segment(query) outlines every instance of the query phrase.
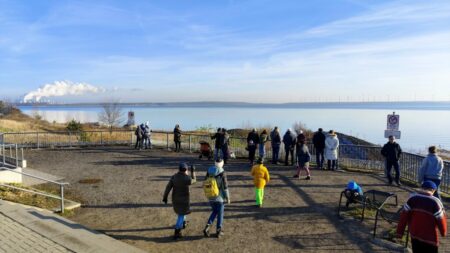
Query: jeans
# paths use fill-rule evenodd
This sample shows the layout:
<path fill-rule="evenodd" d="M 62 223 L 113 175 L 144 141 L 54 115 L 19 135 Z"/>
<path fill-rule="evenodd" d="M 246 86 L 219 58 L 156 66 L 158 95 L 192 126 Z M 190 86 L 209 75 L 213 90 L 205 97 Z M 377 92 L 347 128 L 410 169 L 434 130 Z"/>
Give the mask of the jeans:
<path fill-rule="evenodd" d="M 285 148 L 285 165 L 287 166 L 289 163 L 289 152 L 291 156 L 291 164 L 294 164 L 294 149 L 292 148 L 293 149 L 289 148 Z"/>
<path fill-rule="evenodd" d="M 315 150 L 316 152 L 316 160 L 317 168 L 323 168 L 324 158 L 324 150 L 323 148 L 321 149 L 316 148 Z"/>
<path fill-rule="evenodd" d="M 183 228 L 183 224 L 185 220 L 186 215 L 185 217 L 185 215 L 178 215 L 177 221 L 175 227 L 175 229 L 181 229 Z"/>
<path fill-rule="evenodd" d="M 263 144 L 259 144 L 259 157 L 264 158 L 265 156 L 266 151 L 265 150 L 265 145 Z"/>
<path fill-rule="evenodd" d="M 251 163 L 253 163 L 255 159 L 256 147 L 254 144 L 253 146 L 249 146 L 248 148 L 249 154 L 249 159 Z"/>
<path fill-rule="evenodd" d="M 440 188 L 439 185 L 440 187 L 441 180 L 439 179 L 433 179 L 425 177 L 424 176 L 424 181 L 428 181 L 427 180 L 434 182 L 436 184 L 437 188 L 434 194 L 432 195 L 434 196 L 440 199 L 441 199 L 439 192 Z"/>
<path fill-rule="evenodd" d="M 255 197 L 256 203 L 257 205 L 261 205 L 263 204 L 264 192 L 264 188 L 255 188 Z"/>
<path fill-rule="evenodd" d="M 279 159 L 279 157 L 280 145 L 272 145 L 272 163 L 277 163 Z"/>
<path fill-rule="evenodd" d="M 217 215 L 217 229 L 223 228 L 222 227 L 223 223 L 224 211 L 224 203 L 222 202 L 210 201 L 211 209 L 212 207 L 212 212 L 208 220 L 207 224 L 212 225 Z"/>
<path fill-rule="evenodd" d="M 214 155 L 214 160 L 218 160 L 219 158 L 223 158 L 223 156 L 222 149 L 220 148 L 215 148 Z"/>
<path fill-rule="evenodd" d="M 398 161 L 392 161 L 386 160 L 386 172 L 389 183 L 393 183 L 391 182 L 393 181 L 391 173 L 392 167 L 394 167 L 395 173 L 395 182 L 398 183 L 400 182 L 400 172 L 399 165 Z"/>
<path fill-rule="evenodd" d="M 179 152 L 181 149 L 181 141 L 175 141 L 175 152 Z"/>

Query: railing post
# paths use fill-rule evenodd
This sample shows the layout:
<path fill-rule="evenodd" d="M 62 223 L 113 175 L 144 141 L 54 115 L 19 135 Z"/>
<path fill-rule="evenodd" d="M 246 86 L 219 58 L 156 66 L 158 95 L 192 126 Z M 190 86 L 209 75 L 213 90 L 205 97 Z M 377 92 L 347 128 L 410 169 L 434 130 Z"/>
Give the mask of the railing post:
<path fill-rule="evenodd" d="M 169 133 L 166 133 L 166 142 L 167 150 L 169 150 Z"/>
<path fill-rule="evenodd" d="M 133 131 L 131 131 L 130 134 L 130 146 L 134 145 L 133 144 Z"/>
<path fill-rule="evenodd" d="M 100 135 L 100 145 L 103 145 L 103 133 L 101 130 Z"/>
<path fill-rule="evenodd" d="M 69 147 L 72 147 L 71 141 L 71 137 L 72 135 L 70 131 L 69 132 Z"/>
<path fill-rule="evenodd" d="M 3 144 L 2 148 L 3 162 L 3 166 L 5 166 L 5 145 Z"/>
<path fill-rule="evenodd" d="M 15 158 L 16 162 L 16 168 L 20 167 L 17 165 L 19 165 L 18 158 L 18 146 L 19 145 L 15 144 L 15 156 L 16 160 Z"/>
<path fill-rule="evenodd" d="M 39 149 L 40 143 L 39 136 L 39 132 L 36 133 L 36 137 L 37 141 L 36 139 L 37 146 L 37 149 Z"/>
<path fill-rule="evenodd" d="M 189 142 L 188 145 L 190 154 L 192 152 L 191 149 L 191 135 L 189 135 Z"/>
<path fill-rule="evenodd" d="M 60 187 L 60 192 L 61 202 L 60 206 L 61 210 L 61 213 L 64 213 L 64 184 L 61 184 Z"/>

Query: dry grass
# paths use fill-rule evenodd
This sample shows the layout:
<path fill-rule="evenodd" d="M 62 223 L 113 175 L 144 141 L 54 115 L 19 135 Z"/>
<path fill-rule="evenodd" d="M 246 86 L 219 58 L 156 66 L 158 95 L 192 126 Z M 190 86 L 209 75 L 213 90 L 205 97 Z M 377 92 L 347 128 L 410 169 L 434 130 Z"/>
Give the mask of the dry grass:
<path fill-rule="evenodd" d="M 89 178 L 87 179 L 82 179 L 78 181 L 81 184 L 97 184 L 103 182 L 103 180 L 101 179 L 93 178 Z"/>

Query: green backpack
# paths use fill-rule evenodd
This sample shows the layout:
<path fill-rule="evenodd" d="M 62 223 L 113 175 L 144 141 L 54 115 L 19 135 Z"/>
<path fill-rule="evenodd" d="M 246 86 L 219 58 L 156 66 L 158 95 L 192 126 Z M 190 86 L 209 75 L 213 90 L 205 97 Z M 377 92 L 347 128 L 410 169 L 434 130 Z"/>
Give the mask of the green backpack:
<path fill-rule="evenodd" d="M 217 182 L 215 177 L 213 176 L 209 176 L 203 183 L 203 188 L 205 195 L 208 199 L 214 198 L 219 196 L 219 190 Z"/>

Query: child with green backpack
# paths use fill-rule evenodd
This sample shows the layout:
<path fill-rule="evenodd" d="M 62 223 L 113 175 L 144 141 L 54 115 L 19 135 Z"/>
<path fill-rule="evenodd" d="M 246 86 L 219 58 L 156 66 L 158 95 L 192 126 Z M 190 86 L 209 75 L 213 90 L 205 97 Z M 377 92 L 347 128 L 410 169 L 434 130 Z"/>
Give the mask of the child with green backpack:
<path fill-rule="evenodd" d="M 225 172 L 223 168 L 224 161 L 220 159 L 215 161 L 215 165 L 208 168 L 205 180 L 203 184 L 203 189 L 212 209 L 212 212 L 203 231 L 205 237 L 209 237 L 210 235 L 209 231 L 211 226 L 216 218 L 217 216 L 216 237 L 218 238 L 224 235 L 222 228 L 223 224 L 224 210 L 224 202 L 230 203 L 230 200 L 228 188 L 227 177 Z"/>

